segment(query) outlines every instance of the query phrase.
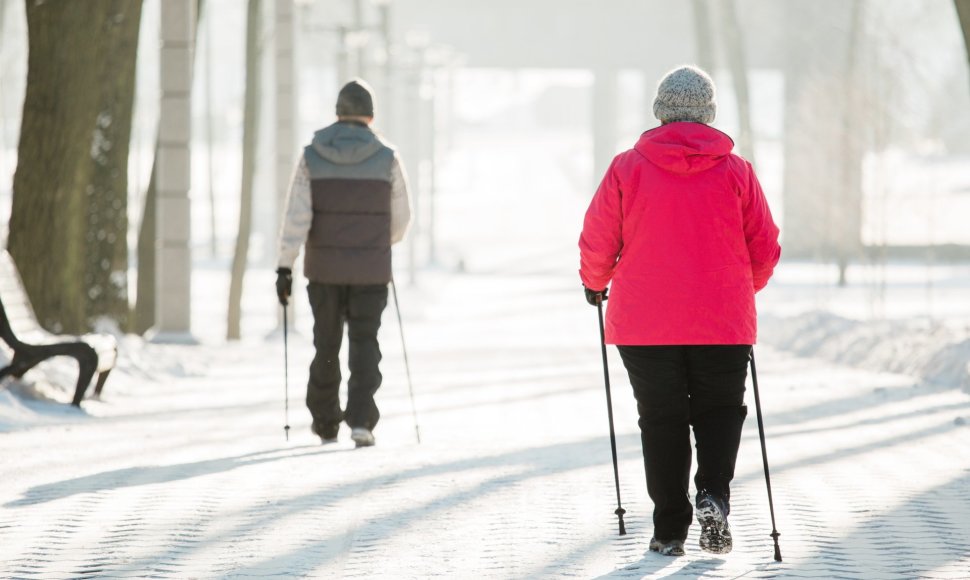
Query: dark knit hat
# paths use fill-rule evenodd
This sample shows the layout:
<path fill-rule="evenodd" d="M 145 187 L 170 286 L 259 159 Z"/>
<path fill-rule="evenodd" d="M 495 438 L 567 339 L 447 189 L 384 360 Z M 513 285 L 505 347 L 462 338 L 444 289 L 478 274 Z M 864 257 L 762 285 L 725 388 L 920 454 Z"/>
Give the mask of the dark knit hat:
<path fill-rule="evenodd" d="M 337 116 L 351 116 L 374 117 L 374 101 L 371 87 L 364 81 L 360 79 L 356 79 L 343 86 L 338 95 L 336 106 L 336 112 Z"/>
<path fill-rule="evenodd" d="M 653 107 L 654 115 L 663 123 L 684 121 L 708 124 L 714 121 L 716 114 L 716 97 L 714 84 L 710 76 L 702 70 L 693 66 L 684 66 L 668 72 L 659 83 Z"/>

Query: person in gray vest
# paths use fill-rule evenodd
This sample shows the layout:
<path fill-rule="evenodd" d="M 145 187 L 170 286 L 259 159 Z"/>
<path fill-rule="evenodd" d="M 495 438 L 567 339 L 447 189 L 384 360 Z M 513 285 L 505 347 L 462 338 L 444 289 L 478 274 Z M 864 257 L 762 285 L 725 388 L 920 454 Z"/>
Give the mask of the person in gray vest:
<path fill-rule="evenodd" d="M 397 150 L 370 128 L 374 115 L 374 100 L 369 85 L 358 79 L 341 88 L 336 103 L 337 122 L 316 132 L 297 164 L 288 194 L 280 238 L 276 288 L 280 303 L 286 307 L 292 291 L 292 268 L 301 246 L 305 246 L 304 272 L 309 281 L 308 294 L 314 320 L 315 357 L 311 363 L 306 402 L 313 419 L 311 429 L 325 443 L 336 441 L 341 421 L 346 421 L 357 447 L 374 445 L 373 431 L 381 415 L 373 397 L 383 381 L 379 368 L 381 357 L 377 336 L 392 277 L 391 246 L 404 238 L 411 217 L 406 176 Z M 341 409 L 338 393 L 341 380 L 339 353 L 346 323 L 349 342 L 349 368 L 348 395 L 345 410 Z"/>

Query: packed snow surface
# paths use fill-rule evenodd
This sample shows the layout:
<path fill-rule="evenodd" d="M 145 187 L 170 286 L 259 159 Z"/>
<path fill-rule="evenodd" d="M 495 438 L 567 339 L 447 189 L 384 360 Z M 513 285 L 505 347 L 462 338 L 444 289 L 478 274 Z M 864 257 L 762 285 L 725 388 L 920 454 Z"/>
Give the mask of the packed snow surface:
<path fill-rule="evenodd" d="M 772 561 L 771 526 L 754 412 L 744 433 L 731 515 L 735 550 L 719 557 L 699 551 L 695 524 L 683 558 L 664 557 L 647 550 L 652 530 L 632 394 L 617 354 L 609 352 L 627 536 L 617 536 L 616 505 L 595 310 L 586 305 L 572 275 L 532 275 L 498 270 L 485 274 L 423 273 L 417 284 L 399 286 L 422 443 L 416 437 L 396 319 L 390 305 L 382 332 L 384 384 L 378 396 L 383 415 L 374 448 L 354 450 L 345 427 L 337 444 L 322 446 L 312 434 L 302 401 L 311 348 L 307 310 L 302 310 L 289 341 L 291 438 L 284 441 L 283 344 L 278 334 L 227 345 L 201 331 L 200 346 L 158 345 L 127 337 L 102 401 L 87 400 L 82 410 L 26 397 L 26 385 L 0 392 L 5 432 L 0 437 L 0 578 L 241 578 L 245 577 L 406 578 L 710 577 L 715 578 L 970 578 L 970 396 L 952 383 L 924 380 L 920 365 L 875 372 L 872 361 L 812 345 L 875 327 L 888 340 L 913 321 L 882 326 L 817 314 L 790 312 L 797 290 L 784 282 L 799 273 L 780 271 L 778 286 L 762 298 L 768 336 L 793 353 L 765 344 L 756 348 L 776 514 L 784 563 Z M 250 273 L 251 294 L 264 303 L 273 283 L 268 270 Z M 262 307 L 264 327 L 273 328 L 272 305 Z M 202 272 L 195 282 L 202 287 L 213 282 Z M 47 396 L 68 398 L 49 385 Z"/>

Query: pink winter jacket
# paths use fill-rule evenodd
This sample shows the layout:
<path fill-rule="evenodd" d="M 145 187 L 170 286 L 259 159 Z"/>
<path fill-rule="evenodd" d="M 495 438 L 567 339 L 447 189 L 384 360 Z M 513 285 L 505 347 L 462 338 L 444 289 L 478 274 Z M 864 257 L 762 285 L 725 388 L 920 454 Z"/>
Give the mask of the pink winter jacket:
<path fill-rule="evenodd" d="M 777 229 L 751 164 L 730 152 L 734 144 L 728 136 L 702 123 L 676 122 L 645 132 L 634 148 L 615 157 L 587 211 L 580 242 L 582 284 L 593 290 L 602 290 L 613 280 L 607 305 L 606 340 L 608 344 L 637 345 L 754 344 L 756 339 L 755 293 L 766 285 L 780 256 Z"/>

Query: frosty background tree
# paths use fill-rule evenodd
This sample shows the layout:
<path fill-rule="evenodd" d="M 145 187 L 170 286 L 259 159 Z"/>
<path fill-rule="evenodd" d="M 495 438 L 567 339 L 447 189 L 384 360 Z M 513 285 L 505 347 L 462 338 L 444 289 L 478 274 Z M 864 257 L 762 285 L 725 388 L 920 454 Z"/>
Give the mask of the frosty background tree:
<path fill-rule="evenodd" d="M 256 143 L 260 102 L 260 63 L 259 34 L 261 29 L 260 10 L 260 0 L 248 0 L 246 39 L 246 81 L 244 113 L 242 174 L 240 192 L 240 211 L 236 242 L 232 266 L 228 305 L 227 328 L 227 338 L 238 340 L 241 336 L 240 328 L 242 315 L 241 304 L 244 278 L 247 264 L 252 223 L 254 177 L 256 165 Z"/>
<path fill-rule="evenodd" d="M 968 61 L 970 61 L 970 0 L 954 0 L 962 32 L 966 47 Z"/>

